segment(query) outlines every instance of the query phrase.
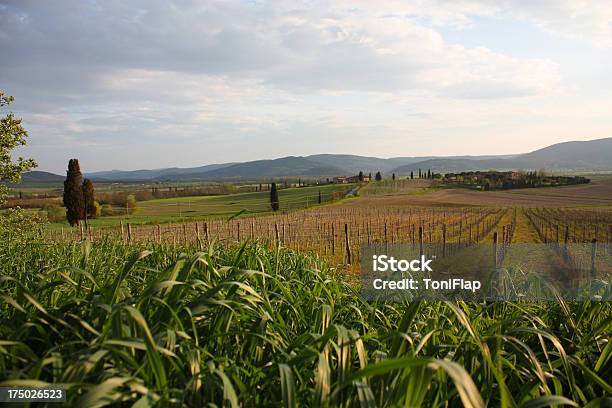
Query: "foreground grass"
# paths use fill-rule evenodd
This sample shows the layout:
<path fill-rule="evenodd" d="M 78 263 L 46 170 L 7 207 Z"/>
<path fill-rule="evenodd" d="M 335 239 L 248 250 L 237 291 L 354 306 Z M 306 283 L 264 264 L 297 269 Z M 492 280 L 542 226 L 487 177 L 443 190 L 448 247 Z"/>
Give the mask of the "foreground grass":
<path fill-rule="evenodd" d="M 403 304 L 375 304 L 363 302 L 354 288 L 343 283 L 337 274 L 315 257 L 253 243 L 228 249 L 215 245 L 175 249 L 168 246 L 130 247 L 111 241 L 94 244 L 51 244 L 23 238 L 0 241 L 0 373 L 2 385 L 59 383 L 68 388 L 69 405 L 89 407 L 106 405 L 137 406 L 330 406 L 542 406 L 550 405 L 599 406 L 612 391 L 608 381 L 612 376 L 612 304 L 604 302 L 555 303 L 473 303 L 415 302 Z"/>

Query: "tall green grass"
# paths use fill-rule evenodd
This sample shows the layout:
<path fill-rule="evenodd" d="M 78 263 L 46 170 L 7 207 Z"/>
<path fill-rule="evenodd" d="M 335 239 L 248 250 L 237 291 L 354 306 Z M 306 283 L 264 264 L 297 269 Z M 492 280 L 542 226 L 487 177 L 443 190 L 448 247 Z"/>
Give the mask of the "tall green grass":
<path fill-rule="evenodd" d="M 0 385 L 63 384 L 68 390 L 68 405 L 87 407 L 111 405 L 143 407 L 152 406 L 359 406 L 366 407 L 471 406 L 600 406 L 612 392 L 612 342 L 612 305 L 606 302 L 492 303 L 439 302 L 369 303 L 362 301 L 356 288 L 344 283 L 341 276 L 314 256 L 252 243 L 230 248 L 214 245 L 176 249 L 165 245 L 129 246 L 110 240 L 93 244 L 70 243 L 54 244 L 23 238 L 0 241 Z"/>

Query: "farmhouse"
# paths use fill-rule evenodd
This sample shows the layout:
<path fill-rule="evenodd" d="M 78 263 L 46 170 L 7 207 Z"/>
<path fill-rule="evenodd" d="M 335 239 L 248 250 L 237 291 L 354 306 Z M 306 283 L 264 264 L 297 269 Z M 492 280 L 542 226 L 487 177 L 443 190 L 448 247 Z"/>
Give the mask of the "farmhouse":
<path fill-rule="evenodd" d="M 359 180 L 359 176 L 342 176 L 334 177 L 333 182 L 335 184 L 342 184 L 353 183 L 364 182 L 368 182 L 370 181 L 370 177 L 366 175 L 362 176 L 362 181 Z"/>

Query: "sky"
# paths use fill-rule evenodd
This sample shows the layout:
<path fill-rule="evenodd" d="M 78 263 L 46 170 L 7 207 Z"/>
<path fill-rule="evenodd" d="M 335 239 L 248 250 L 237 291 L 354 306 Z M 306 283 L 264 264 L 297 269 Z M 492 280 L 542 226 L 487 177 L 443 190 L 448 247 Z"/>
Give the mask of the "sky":
<path fill-rule="evenodd" d="M 11 108 L 29 131 L 28 145 L 16 153 L 37 159 L 39 169 L 64 174 L 68 159 L 76 156 L 86 172 L 115 169 L 182 167 L 324 153 L 340 153 L 384 157 L 438 155 L 520 154 L 562 141 L 612 137 L 612 1 L 542 0 L 287 1 L 103 0 L 0 0 L 0 89 L 17 99 Z"/>

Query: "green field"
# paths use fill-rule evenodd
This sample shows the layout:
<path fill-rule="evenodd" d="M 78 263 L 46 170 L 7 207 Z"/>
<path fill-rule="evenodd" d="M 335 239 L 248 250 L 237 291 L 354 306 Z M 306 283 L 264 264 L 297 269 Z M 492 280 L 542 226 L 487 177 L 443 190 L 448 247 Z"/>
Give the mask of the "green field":
<path fill-rule="evenodd" d="M 268 191 L 215 196 L 187 197 L 160 199 L 139 202 L 136 214 L 109 216 L 90 220 L 90 225 L 95 228 L 114 226 L 122 221 L 134 224 L 163 223 L 186 221 L 217 217 L 228 217 L 243 211 L 241 215 L 263 214 L 271 212 L 269 200 L 270 195 Z M 290 211 L 317 205 L 319 192 L 321 192 L 322 203 L 328 203 L 332 201 L 332 193 L 337 192 L 344 192 L 356 187 L 351 184 L 331 185 L 283 189 L 279 190 L 280 211 Z M 51 228 L 67 227 L 67 222 L 49 224 Z"/>
<path fill-rule="evenodd" d="M 343 276 L 316 257 L 253 242 L 227 248 L 214 243 L 207 247 L 158 245 L 129 246 L 113 239 L 94 243 L 63 242 L 51 244 L 22 231 L 22 236 L 0 236 L 0 320 L 0 386 L 60 385 L 67 390 L 67 406 L 91 407 L 114 406 L 154 407 L 298 407 L 487 407 L 610 406 L 612 363 L 610 302 L 444 302 L 440 301 L 388 303 L 364 301 L 357 289 L 343 282 Z"/>

